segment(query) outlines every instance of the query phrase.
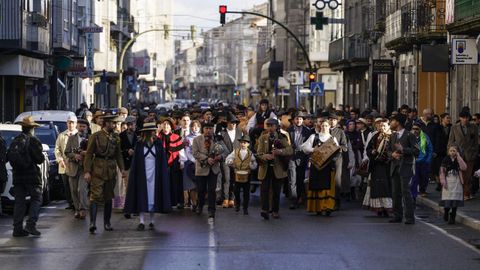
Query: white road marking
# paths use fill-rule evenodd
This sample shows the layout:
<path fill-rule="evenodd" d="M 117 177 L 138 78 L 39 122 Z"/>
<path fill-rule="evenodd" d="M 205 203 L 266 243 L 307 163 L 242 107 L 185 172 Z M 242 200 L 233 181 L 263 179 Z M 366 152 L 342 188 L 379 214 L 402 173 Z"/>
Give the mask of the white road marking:
<path fill-rule="evenodd" d="M 3 245 L 8 242 L 11 238 L 0 238 L 0 245 Z"/>
<path fill-rule="evenodd" d="M 441 228 L 434 225 L 421 220 L 419 220 L 423 223 L 432 228 L 451 239 L 468 248 L 476 253 L 480 255 L 480 250 L 479 250 L 468 243 L 462 239 L 453 235 L 449 234 L 448 232 Z"/>

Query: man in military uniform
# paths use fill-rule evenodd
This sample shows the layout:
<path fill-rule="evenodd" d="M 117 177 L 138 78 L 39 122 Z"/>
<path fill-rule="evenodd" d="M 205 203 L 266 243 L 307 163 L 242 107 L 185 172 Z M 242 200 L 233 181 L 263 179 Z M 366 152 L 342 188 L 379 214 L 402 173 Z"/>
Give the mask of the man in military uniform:
<path fill-rule="evenodd" d="M 94 134 L 90 137 L 84 162 L 84 178 L 90 185 L 90 233 L 95 233 L 96 229 L 96 222 L 97 208 L 98 204 L 104 203 L 104 227 L 105 231 L 113 231 L 110 221 L 112 210 L 112 200 L 114 196 L 114 191 L 117 169 L 117 165 L 122 172 L 122 174 L 125 178 L 126 174 L 120 144 L 120 137 L 114 132 L 115 124 L 114 119 L 117 117 L 113 115 L 107 115 L 103 117 L 103 123 L 102 130 Z"/>

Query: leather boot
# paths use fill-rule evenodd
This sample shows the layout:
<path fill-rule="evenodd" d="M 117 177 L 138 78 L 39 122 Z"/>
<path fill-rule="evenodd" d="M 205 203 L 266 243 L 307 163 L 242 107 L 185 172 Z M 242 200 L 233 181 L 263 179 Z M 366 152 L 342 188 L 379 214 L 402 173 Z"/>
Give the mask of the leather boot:
<path fill-rule="evenodd" d="M 449 218 L 449 219 L 448 223 L 451 224 L 455 224 L 456 212 L 456 208 L 452 208 Z"/>
<path fill-rule="evenodd" d="M 89 230 L 91 234 L 94 234 L 97 228 L 96 227 L 97 208 L 97 204 L 92 202 L 90 205 L 90 226 Z"/>
<path fill-rule="evenodd" d="M 113 229 L 110 222 L 112 211 L 112 201 L 108 201 L 110 202 L 106 202 L 104 208 L 104 230 L 107 231 L 113 231 Z"/>
<path fill-rule="evenodd" d="M 444 208 L 444 217 L 443 217 L 445 222 L 448 222 L 449 220 L 449 218 L 450 208 Z"/>

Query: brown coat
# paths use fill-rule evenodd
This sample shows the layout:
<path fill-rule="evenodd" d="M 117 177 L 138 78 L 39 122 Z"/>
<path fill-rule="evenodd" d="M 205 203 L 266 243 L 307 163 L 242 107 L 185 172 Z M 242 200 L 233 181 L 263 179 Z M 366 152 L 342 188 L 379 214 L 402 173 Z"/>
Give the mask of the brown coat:
<path fill-rule="evenodd" d="M 259 137 L 257 147 L 257 154 L 259 162 L 258 179 L 263 180 L 266 178 L 268 166 L 268 162 L 265 158 L 265 154 L 269 154 L 269 133 L 264 133 Z M 273 169 L 276 179 L 283 179 L 288 177 L 288 167 L 283 166 L 279 156 L 276 156 L 273 162 Z M 279 139 L 283 147 L 282 151 L 281 156 L 289 156 L 293 155 L 293 149 L 288 142 L 287 137 L 282 134 L 279 138 L 279 133 L 275 133 L 275 139 Z"/>
<path fill-rule="evenodd" d="M 448 142 L 448 146 L 454 144 L 460 147 L 460 151 L 464 154 L 465 160 L 467 162 L 471 161 L 475 161 L 478 151 L 478 143 L 479 139 L 478 134 L 478 128 L 476 125 L 468 124 L 466 134 L 464 135 L 461 129 L 460 123 L 452 126 Z"/>
<path fill-rule="evenodd" d="M 195 159 L 195 176 L 208 176 L 210 172 L 210 167 L 215 175 L 216 174 L 220 173 L 220 162 L 217 162 L 212 166 L 207 165 L 203 167 L 201 163 L 206 161 L 210 155 L 214 148 L 215 144 L 212 139 L 211 145 L 209 150 L 205 149 L 205 138 L 203 134 L 194 138 L 192 144 L 192 153 Z M 223 155 L 223 151 L 217 154 Z"/>

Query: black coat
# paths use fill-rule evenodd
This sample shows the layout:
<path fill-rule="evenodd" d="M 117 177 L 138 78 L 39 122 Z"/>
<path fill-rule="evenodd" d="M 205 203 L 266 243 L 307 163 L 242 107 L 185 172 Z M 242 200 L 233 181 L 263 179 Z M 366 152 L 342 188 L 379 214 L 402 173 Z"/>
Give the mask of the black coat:
<path fill-rule="evenodd" d="M 147 184 L 145 170 L 144 147 L 144 142 L 138 141 L 135 147 L 135 152 L 130 169 L 125 205 L 124 209 L 125 213 L 132 213 L 149 212 L 148 205 L 148 201 Z M 172 208 L 170 194 L 170 186 L 165 149 L 160 141 L 156 140 L 154 144 L 156 153 L 156 160 L 154 202 L 154 212 L 161 213 L 166 213 L 170 212 Z"/>
<path fill-rule="evenodd" d="M 6 143 L 0 135 L 0 193 L 4 192 L 3 191 L 3 186 L 7 181 L 6 159 L 6 154 L 7 150 L 6 147 Z"/>
<path fill-rule="evenodd" d="M 297 165 L 302 167 L 307 165 L 308 161 L 308 157 L 309 156 L 304 153 L 300 149 L 296 147 L 295 142 L 295 128 L 292 124 L 287 130 L 291 140 L 292 146 L 294 150 L 294 155 L 292 158 L 295 160 L 299 159 L 301 160 L 300 165 Z M 299 145 L 299 146 L 309 139 L 310 135 L 312 135 L 312 131 L 306 127 L 302 125 L 301 136 L 301 141 Z"/>
<path fill-rule="evenodd" d="M 28 148 L 30 157 L 32 162 L 29 167 L 30 168 L 18 170 L 13 169 L 13 185 L 20 184 L 29 184 L 42 185 L 42 178 L 40 168 L 38 165 L 43 163 L 45 160 L 45 156 L 43 153 L 43 149 L 42 144 L 38 138 L 29 134 L 22 133 L 22 134 L 18 136 L 25 136 L 25 135 L 30 137 L 29 144 Z"/>
<path fill-rule="evenodd" d="M 135 133 L 133 137 L 132 143 L 131 144 L 128 138 L 127 131 L 125 130 L 119 134 L 120 139 L 121 143 L 121 150 L 124 162 L 125 170 L 129 170 L 131 165 L 131 163 L 133 156 L 129 156 L 128 154 L 128 150 L 130 149 L 134 149 L 137 142 L 137 137 Z"/>

